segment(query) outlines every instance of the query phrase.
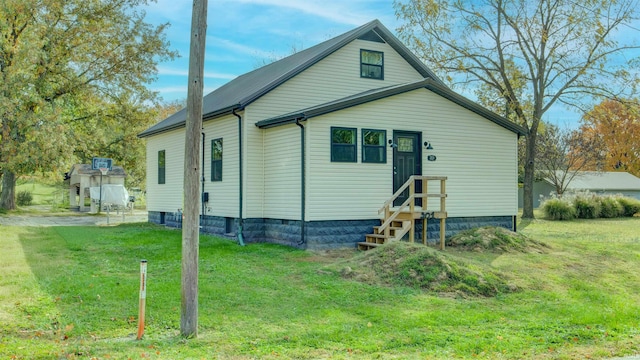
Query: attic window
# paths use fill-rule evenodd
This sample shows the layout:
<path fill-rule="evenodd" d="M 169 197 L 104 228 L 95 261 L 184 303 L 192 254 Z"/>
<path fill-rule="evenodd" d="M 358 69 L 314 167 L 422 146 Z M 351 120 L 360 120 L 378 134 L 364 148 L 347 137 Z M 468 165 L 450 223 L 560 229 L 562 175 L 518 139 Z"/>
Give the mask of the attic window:
<path fill-rule="evenodd" d="M 384 79 L 383 72 L 383 52 L 368 50 L 360 49 L 361 65 L 361 78 L 369 78 L 382 80 Z"/>

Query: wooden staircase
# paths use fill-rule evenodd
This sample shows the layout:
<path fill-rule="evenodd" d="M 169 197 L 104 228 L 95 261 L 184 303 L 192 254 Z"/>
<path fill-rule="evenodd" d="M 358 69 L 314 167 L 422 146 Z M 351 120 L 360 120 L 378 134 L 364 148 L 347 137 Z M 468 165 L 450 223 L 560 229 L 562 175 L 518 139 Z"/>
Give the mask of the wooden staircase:
<path fill-rule="evenodd" d="M 384 234 L 384 229 L 381 233 L 381 226 L 375 226 L 373 230 L 373 234 L 365 235 L 366 242 L 359 243 L 359 249 L 367 249 L 371 247 L 375 247 L 379 245 L 389 241 L 400 240 L 410 231 L 412 226 L 412 222 L 408 220 L 393 221 L 390 225 L 389 228 L 389 236 Z"/>
<path fill-rule="evenodd" d="M 422 220 L 422 241 L 426 246 L 427 240 L 427 219 L 436 219 L 440 220 L 440 249 L 444 249 L 445 229 L 447 214 L 445 210 L 446 188 L 446 177 L 437 177 L 412 175 L 377 212 L 381 215 L 381 225 L 373 227 L 373 233 L 365 236 L 365 242 L 358 242 L 358 249 L 367 250 L 388 242 L 400 240 L 408 234 L 409 242 L 415 242 L 415 220 Z M 431 211 L 428 205 L 428 198 L 439 198 L 439 210 Z M 408 189 L 408 198 L 399 206 L 393 207 L 394 201 Z M 435 193 L 429 193 L 429 182 L 439 181 L 440 192 Z M 420 180 L 422 192 L 416 193 L 416 184 Z M 422 199 L 422 206 L 416 206 L 416 199 Z"/>

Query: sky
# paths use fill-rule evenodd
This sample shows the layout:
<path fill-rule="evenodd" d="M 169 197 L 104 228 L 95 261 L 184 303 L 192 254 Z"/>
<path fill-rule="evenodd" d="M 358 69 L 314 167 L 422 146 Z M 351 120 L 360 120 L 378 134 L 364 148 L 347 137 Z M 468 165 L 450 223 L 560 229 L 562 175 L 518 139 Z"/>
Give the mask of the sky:
<path fill-rule="evenodd" d="M 207 25 L 204 90 L 206 94 L 236 77 L 299 50 L 310 47 L 341 34 L 375 19 L 379 19 L 387 27 L 392 30 L 398 25 L 391 0 L 209 0 Z M 153 24 L 171 23 L 166 33 L 171 49 L 178 51 L 181 57 L 173 61 L 159 64 L 158 80 L 150 86 L 152 90 L 158 91 L 165 101 L 187 98 L 188 60 L 192 5 L 191 0 L 159 0 L 145 7 L 147 21 Z"/>
<path fill-rule="evenodd" d="M 393 34 L 403 21 L 396 19 L 392 0 L 209 0 L 205 60 L 204 94 L 207 94 L 236 77 L 292 53 L 315 45 L 378 18 Z M 192 0 L 158 0 L 144 7 L 147 22 L 154 24 L 171 23 L 166 33 L 171 49 L 179 52 L 180 57 L 173 61 L 158 64 L 158 79 L 150 85 L 151 89 L 158 92 L 165 101 L 184 100 L 187 95 L 188 63 Z M 579 126 L 579 115 L 561 106 L 557 106 L 547 113 L 544 120 L 563 127 L 575 128 Z"/>

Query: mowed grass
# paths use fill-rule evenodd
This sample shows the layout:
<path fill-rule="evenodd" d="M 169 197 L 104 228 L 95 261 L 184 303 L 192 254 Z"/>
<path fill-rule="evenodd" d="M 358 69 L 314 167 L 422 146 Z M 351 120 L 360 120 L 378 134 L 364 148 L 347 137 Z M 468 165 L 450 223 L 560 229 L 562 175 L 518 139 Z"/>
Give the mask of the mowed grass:
<path fill-rule="evenodd" d="M 50 185 L 39 183 L 41 182 L 26 181 L 26 182 L 17 184 L 15 190 L 16 194 L 23 191 L 31 192 L 33 198 L 31 203 L 34 205 L 50 205 L 54 203 L 63 201 L 65 196 L 68 197 L 68 187 L 65 192 L 62 188 Z"/>
<path fill-rule="evenodd" d="M 251 244 L 243 248 L 228 240 L 205 236 L 200 237 L 199 337 L 186 340 L 179 335 L 180 311 L 181 232 L 146 224 L 124 225 L 113 227 L 0 228 L 0 359 L 314 359 L 367 359 L 371 358 L 426 359 L 475 358 L 502 359 L 594 359 L 640 353 L 640 218 L 625 219 L 558 222 L 539 220 L 518 225 L 522 233 L 551 247 L 547 253 L 483 253 L 446 250 L 451 256 L 507 274 L 508 281 L 520 290 L 491 297 L 459 297 L 427 292 L 404 286 L 366 284 L 342 277 L 335 264 L 348 262 L 354 251 L 314 253 L 268 244 Z M 148 259 L 147 324 L 143 341 L 135 340 L 138 310 L 139 260 Z"/>

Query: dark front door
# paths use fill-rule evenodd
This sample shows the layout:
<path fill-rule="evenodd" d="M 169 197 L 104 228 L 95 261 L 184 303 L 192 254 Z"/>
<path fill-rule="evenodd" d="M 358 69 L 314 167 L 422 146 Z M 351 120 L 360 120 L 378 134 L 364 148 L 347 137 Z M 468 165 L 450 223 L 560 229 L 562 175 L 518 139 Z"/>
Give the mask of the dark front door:
<path fill-rule="evenodd" d="M 413 175 L 422 175 L 421 162 L 421 133 L 417 132 L 399 131 L 393 131 L 393 187 L 394 193 Z M 394 206 L 401 205 L 409 196 L 408 187 L 394 202 Z M 420 192 L 421 187 L 419 183 L 416 184 L 416 192 Z M 421 205 L 421 199 L 418 199 L 416 205 Z"/>

